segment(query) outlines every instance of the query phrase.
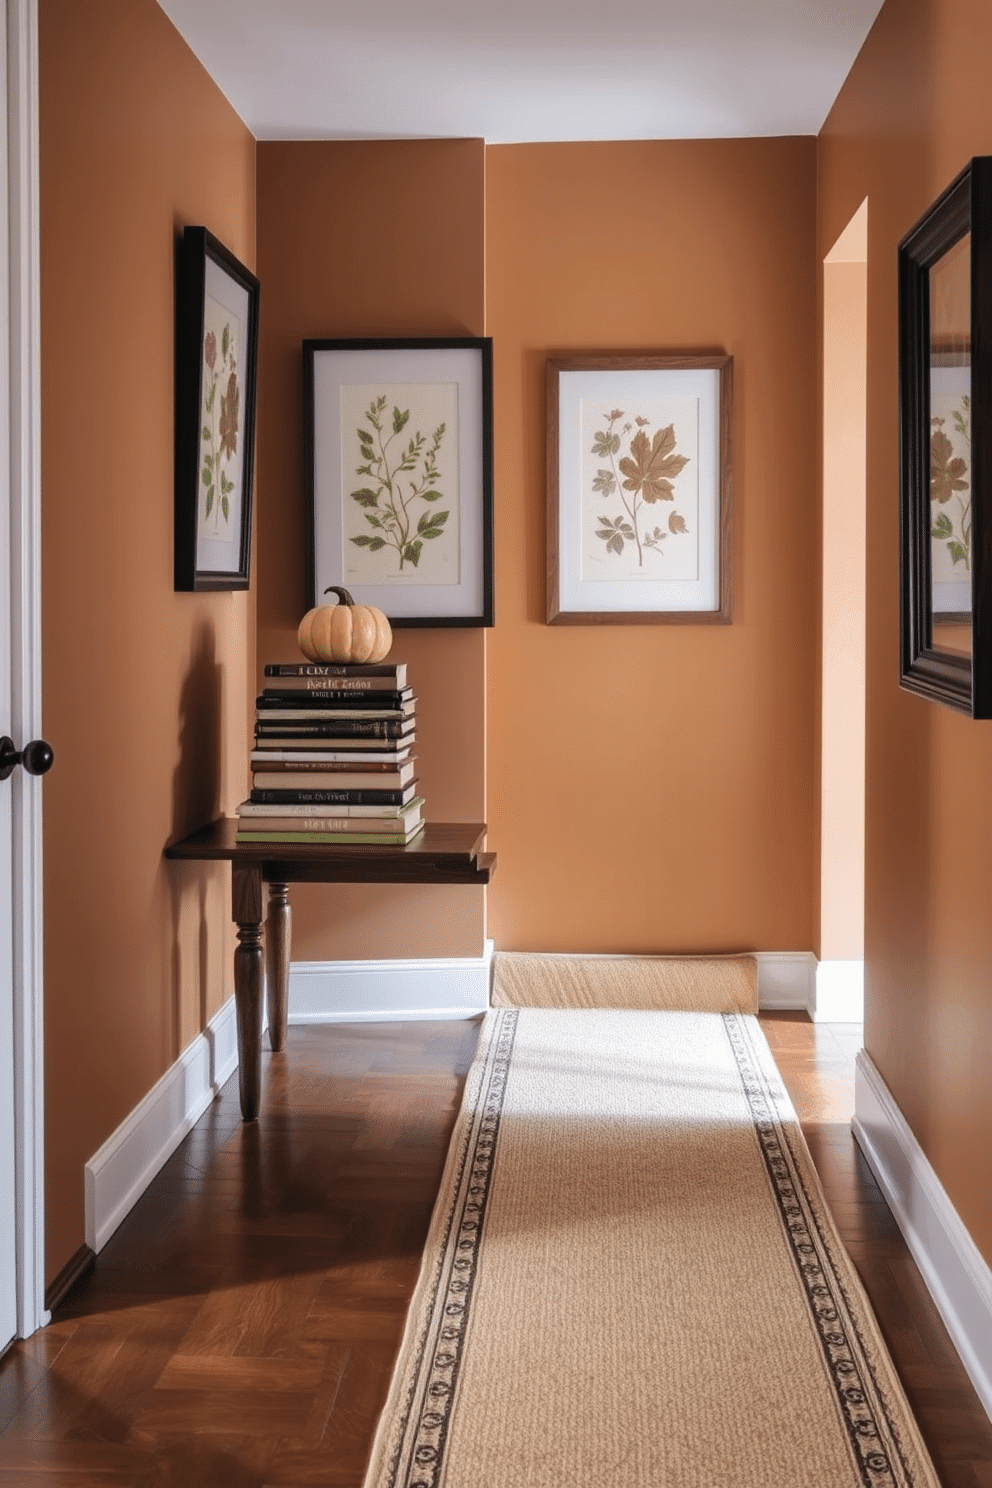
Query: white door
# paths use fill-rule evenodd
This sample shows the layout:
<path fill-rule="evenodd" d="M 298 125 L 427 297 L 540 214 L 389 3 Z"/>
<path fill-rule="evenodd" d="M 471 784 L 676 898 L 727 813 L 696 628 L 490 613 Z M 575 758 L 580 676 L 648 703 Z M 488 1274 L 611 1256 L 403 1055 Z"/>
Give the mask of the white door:
<path fill-rule="evenodd" d="M 12 779 L 0 783 L 0 1197 L 0 1349 L 5 1348 L 16 1334 L 17 1301 L 16 1206 L 11 1200 L 16 1190 L 14 1092 L 13 824 Z M 12 600 L 10 471 L 5 468 L 0 475 L 4 489 L 0 501 L 0 672 L 0 735 L 10 735 L 12 726 L 13 613 Z M 3 185 L 2 201 L 9 202 L 7 158 L 7 48 L 2 49 L 2 107 L 0 111 L 0 175 Z M 5 355 L 0 366 L 0 429 L 10 428 L 9 355 Z M 8 232 L 0 233 L 0 286 L 9 285 Z M 10 348 L 10 328 L 8 296 L 2 295 L 3 347 Z"/>
<path fill-rule="evenodd" d="M 14 1099 L 14 1031 L 12 879 L 13 851 L 11 787 L 9 781 L 0 784 L 0 1352 L 15 1336 L 17 1325 L 17 1273 L 16 1206 L 13 1201 L 16 1189 Z M 4 642 L 0 665 L 0 734 L 9 728 L 10 708 L 9 626 L 3 623 L 9 613 L 9 541 L 6 529 L 0 537 L 0 579 L 6 603 L 0 614 Z"/>
<path fill-rule="evenodd" d="M 17 1274 L 16 1207 L 13 1201 L 16 1190 L 14 1103 L 14 1032 L 12 879 L 13 849 L 11 782 L 0 783 L 0 1352 L 17 1333 Z M 0 622 L 4 639 L 3 654 L 0 658 L 0 734 L 9 730 L 10 708 L 10 682 L 9 625 L 4 623 L 9 615 L 9 540 L 6 519 L 0 539 L 0 585 L 5 603 L 0 610 Z M 4 501 L 5 516 L 10 506 Z"/>
<path fill-rule="evenodd" d="M 16 751 L 40 736 L 40 542 L 38 181 L 37 116 L 37 0 L 4 0 L 4 36 L 0 38 L 0 194 L 6 212 L 0 242 L 0 734 L 10 738 Z M 0 784 L 0 1351 L 16 1336 L 26 1337 L 44 1323 L 42 1061 L 41 1028 L 41 803 L 43 783 L 17 766 Z"/>

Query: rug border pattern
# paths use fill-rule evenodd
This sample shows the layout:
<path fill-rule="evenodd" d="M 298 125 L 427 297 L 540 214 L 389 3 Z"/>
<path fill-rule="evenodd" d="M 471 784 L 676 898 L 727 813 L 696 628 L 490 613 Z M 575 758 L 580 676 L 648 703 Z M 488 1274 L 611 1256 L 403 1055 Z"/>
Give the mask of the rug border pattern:
<path fill-rule="evenodd" d="M 502 1009 L 495 1017 L 492 1037 L 482 1063 L 473 1119 L 467 1123 L 458 1155 L 456 1179 L 417 1340 L 410 1384 L 398 1426 L 397 1442 L 390 1456 L 386 1484 L 394 1488 L 403 1470 L 402 1488 L 435 1488 L 441 1471 L 466 1335 L 497 1148 L 499 1129 L 518 1017 L 518 1009 Z"/>
<path fill-rule="evenodd" d="M 806 1166 L 779 1113 L 776 1094 L 740 1015 L 728 1013 L 723 1016 L 782 1226 L 806 1300 L 856 1469 L 865 1488 L 902 1488 L 915 1482 L 895 1415 L 880 1377 L 831 1242 L 830 1226 L 807 1179 Z"/>

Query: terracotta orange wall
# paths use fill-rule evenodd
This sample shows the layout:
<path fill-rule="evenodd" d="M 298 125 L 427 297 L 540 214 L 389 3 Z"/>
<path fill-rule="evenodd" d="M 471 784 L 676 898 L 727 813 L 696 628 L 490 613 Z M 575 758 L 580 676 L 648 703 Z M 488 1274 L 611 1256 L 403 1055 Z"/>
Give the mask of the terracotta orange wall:
<path fill-rule="evenodd" d="M 982 0 L 888 0 L 819 137 L 820 248 L 824 252 L 865 195 L 869 201 L 868 286 L 868 413 L 866 961 L 865 1045 L 986 1260 L 992 1262 L 992 1191 L 988 1183 L 988 1155 L 992 1147 L 992 953 L 988 909 L 992 892 L 992 724 L 975 722 L 898 688 L 897 245 L 900 238 L 971 156 L 992 153 L 992 113 L 988 108 L 987 59 L 992 51 L 992 13 Z"/>
<path fill-rule="evenodd" d="M 303 465 L 302 340 L 313 337 L 446 335 L 484 335 L 484 146 L 481 140 L 390 142 L 263 142 L 258 145 L 258 270 L 263 286 L 258 429 L 258 671 L 267 661 L 300 659 L 295 631 L 308 606 Z M 299 885 L 293 891 L 293 959 L 304 961 L 481 955 L 485 931 L 483 889 Z M 485 703 L 485 631 L 478 629 L 396 630 L 391 656 L 407 661 L 418 702 L 418 773 L 429 819 L 484 821 Z"/>
<path fill-rule="evenodd" d="M 153 0 L 40 0 L 41 237 L 44 730 L 57 759 L 45 785 L 44 822 L 47 1233 L 49 1281 L 84 1242 L 83 1166 L 232 992 L 229 870 L 162 862 L 165 841 L 234 806 L 244 792 L 248 680 L 253 668 L 253 599 L 243 594 L 200 596 L 173 593 L 173 441 L 174 241 L 185 223 L 204 223 L 250 266 L 254 258 L 254 142 Z"/>
<path fill-rule="evenodd" d="M 487 151 L 487 315 L 495 345 L 498 617 L 489 656 L 488 819 L 500 866 L 490 891 L 490 928 L 498 948 L 607 951 L 816 950 L 818 902 L 818 808 L 816 772 L 818 613 L 817 383 L 815 365 L 815 143 L 812 139 L 498 146 Z M 549 626 L 545 625 L 545 360 L 555 352 L 719 348 L 734 355 L 734 603 L 732 625 Z"/>

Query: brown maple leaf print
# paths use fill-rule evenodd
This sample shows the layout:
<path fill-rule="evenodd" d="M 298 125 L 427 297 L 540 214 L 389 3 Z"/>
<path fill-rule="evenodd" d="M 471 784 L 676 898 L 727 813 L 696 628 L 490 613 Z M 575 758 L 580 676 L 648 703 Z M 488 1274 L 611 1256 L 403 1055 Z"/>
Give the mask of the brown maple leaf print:
<path fill-rule="evenodd" d="M 964 477 L 968 469 L 967 462 L 961 457 L 953 456 L 953 445 L 947 435 L 939 427 L 934 430 L 931 439 L 930 472 L 930 500 L 943 504 L 950 500 L 952 494 L 968 489 L 969 483 Z"/>
<path fill-rule="evenodd" d="M 233 457 L 237 451 L 237 438 L 239 423 L 239 391 L 236 373 L 232 371 L 228 381 L 227 392 L 222 395 L 219 429 L 220 447 L 229 457 Z"/>
<path fill-rule="evenodd" d="M 620 460 L 619 468 L 626 478 L 623 482 L 624 489 L 639 494 L 645 502 L 652 503 L 662 500 L 675 500 L 672 482 L 688 461 L 688 457 L 673 454 L 676 442 L 673 424 L 658 430 L 651 441 L 642 429 L 636 433 L 630 443 L 631 456 Z"/>

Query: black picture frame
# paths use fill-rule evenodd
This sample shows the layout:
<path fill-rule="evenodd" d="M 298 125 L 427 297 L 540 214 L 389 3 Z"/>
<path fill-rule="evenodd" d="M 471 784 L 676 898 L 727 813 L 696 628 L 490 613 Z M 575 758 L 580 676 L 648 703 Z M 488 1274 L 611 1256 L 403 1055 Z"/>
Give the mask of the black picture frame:
<path fill-rule="evenodd" d="M 323 603 L 328 585 L 344 585 L 357 601 L 383 610 L 393 628 L 490 627 L 494 624 L 492 340 L 486 337 L 306 339 L 302 344 L 303 359 L 309 604 Z M 408 489 L 398 504 L 392 495 L 400 473 Z"/>
<path fill-rule="evenodd" d="M 205 226 L 187 226 L 177 244 L 175 422 L 175 590 L 180 591 L 242 590 L 249 588 L 260 288 L 258 279 Z"/>
<path fill-rule="evenodd" d="M 992 157 L 974 157 L 902 239 L 898 249 L 900 484 L 900 685 L 908 691 L 980 719 L 992 718 L 992 305 Z M 952 314 L 942 309 L 943 301 L 954 302 Z"/>

